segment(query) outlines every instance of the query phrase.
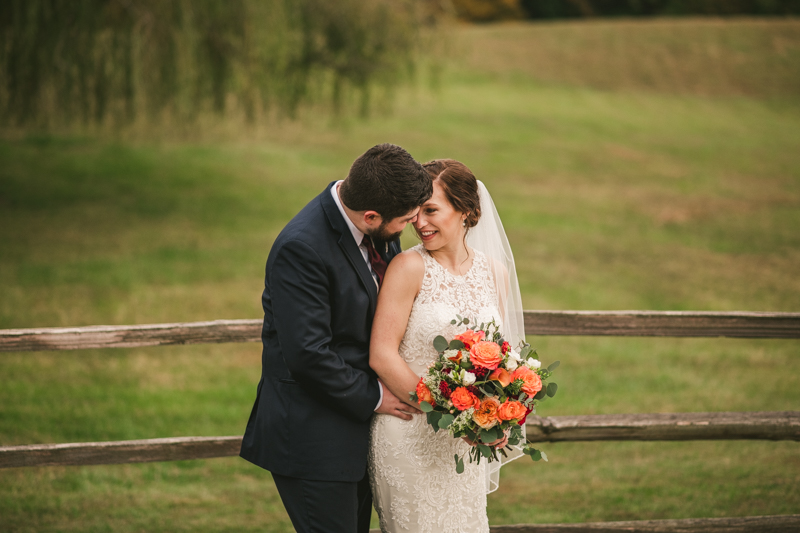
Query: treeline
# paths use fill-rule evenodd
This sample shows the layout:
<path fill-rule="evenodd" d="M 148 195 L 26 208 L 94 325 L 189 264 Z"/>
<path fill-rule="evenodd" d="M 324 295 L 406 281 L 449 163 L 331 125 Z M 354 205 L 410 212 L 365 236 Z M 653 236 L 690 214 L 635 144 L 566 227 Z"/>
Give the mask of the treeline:
<path fill-rule="evenodd" d="M 5 0 L 0 3 L 0 126 L 34 126 L 44 128 L 75 124 L 119 126 L 142 120 L 191 124 L 199 115 L 237 113 L 250 122 L 274 111 L 291 114 L 305 103 L 324 102 L 335 109 L 350 100 L 365 110 L 375 86 L 390 87 L 412 70 L 422 16 L 416 3 L 387 0 L 73 0 Z"/>
<path fill-rule="evenodd" d="M 462 18 L 475 21 L 484 21 L 515 18 L 546 19 L 590 17 L 651 16 L 733 16 L 740 15 L 763 16 L 783 16 L 800 14 L 800 0 L 453 0 L 453 4 L 458 15 Z"/>

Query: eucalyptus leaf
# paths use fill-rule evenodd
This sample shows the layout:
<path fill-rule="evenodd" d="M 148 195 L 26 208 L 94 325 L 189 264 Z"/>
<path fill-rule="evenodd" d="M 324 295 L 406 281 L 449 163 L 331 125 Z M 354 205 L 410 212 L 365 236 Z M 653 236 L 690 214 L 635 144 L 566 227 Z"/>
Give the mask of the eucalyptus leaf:
<path fill-rule="evenodd" d="M 455 339 L 449 342 L 449 349 L 454 350 L 461 350 L 465 348 L 464 344 L 461 340 Z"/>
<path fill-rule="evenodd" d="M 530 454 L 533 460 L 534 461 L 538 461 L 542 459 L 542 453 L 541 451 L 536 449 L 532 449 L 532 453 Z"/>
<path fill-rule="evenodd" d="M 546 453 L 542 451 L 540 451 L 541 457 L 545 462 L 548 462 L 548 459 Z"/>
<path fill-rule="evenodd" d="M 558 387 L 556 383 L 549 383 L 546 389 L 546 395 L 550 397 L 554 397 L 557 391 Z"/>
<path fill-rule="evenodd" d="M 443 414 L 440 419 L 438 423 L 438 426 L 442 429 L 446 429 L 451 425 L 455 418 L 453 415 L 449 414 Z"/>
<path fill-rule="evenodd" d="M 550 372 L 551 372 L 560 366 L 560 361 L 555 361 L 547 367 L 547 371 Z"/>
<path fill-rule="evenodd" d="M 429 413 L 433 410 L 433 406 L 429 403 L 424 401 L 419 404 L 419 406 L 420 410 L 424 412 Z"/>
<path fill-rule="evenodd" d="M 546 395 L 546 391 L 545 389 L 541 389 L 534 397 L 534 399 L 539 400 L 543 399 Z"/>
<path fill-rule="evenodd" d="M 520 352 L 520 357 L 523 359 L 525 359 L 528 355 L 530 353 L 531 349 L 529 345 L 526 345 Z"/>
<path fill-rule="evenodd" d="M 438 425 L 442 415 L 442 413 L 436 411 L 432 411 L 427 414 L 427 420 L 428 424 L 432 426 L 435 432 L 437 432 L 440 426 Z"/>
<path fill-rule="evenodd" d="M 496 431 L 493 427 L 489 429 L 484 429 L 480 431 L 480 435 L 481 441 L 485 443 L 489 443 L 493 442 L 498 439 Z"/>
<path fill-rule="evenodd" d="M 453 325 L 454 325 L 458 322 L 454 319 L 452 320 L 451 320 L 450 324 Z"/>
<path fill-rule="evenodd" d="M 487 458 L 487 459 L 492 457 L 491 449 L 487 446 L 483 444 L 478 444 L 477 447 L 483 457 Z"/>
<path fill-rule="evenodd" d="M 462 458 L 458 458 L 458 459 L 456 463 L 456 472 L 459 474 L 463 473 L 465 469 L 464 463 Z"/>
<path fill-rule="evenodd" d="M 444 352 L 448 347 L 448 343 L 444 336 L 439 335 L 434 339 L 433 344 L 434 348 L 439 352 Z"/>

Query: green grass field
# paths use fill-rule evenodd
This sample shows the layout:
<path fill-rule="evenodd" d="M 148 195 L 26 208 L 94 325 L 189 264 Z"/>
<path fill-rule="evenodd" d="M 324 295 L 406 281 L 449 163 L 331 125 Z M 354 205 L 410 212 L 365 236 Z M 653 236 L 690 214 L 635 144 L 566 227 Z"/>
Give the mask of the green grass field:
<path fill-rule="evenodd" d="M 420 160 L 447 156 L 464 161 L 491 190 L 515 250 L 526 309 L 800 310 L 800 100 L 784 90 L 698 91 L 647 83 L 607 86 L 588 75 L 582 84 L 570 77 L 574 69 L 542 75 L 520 59 L 502 67 L 489 53 L 512 35 L 523 46 L 586 33 L 592 26 L 574 24 L 458 29 L 458 38 L 482 51 L 445 70 L 439 90 L 401 90 L 392 112 L 361 121 L 312 118 L 222 140 L 121 142 L 93 136 L 4 133 L 0 138 L 0 328 L 148 323 L 259 317 L 263 266 L 272 240 L 290 217 L 332 180 L 344 177 L 352 160 L 369 147 L 384 140 L 402 145 Z M 3 354 L 0 358 L 0 445 L 114 440 L 197 435 L 242 434 L 260 373 L 260 344 Z M 500 490 L 488 498 L 491 524 L 570 522 L 800 513 L 800 454 L 796 442 L 674 442 L 544 444 L 550 463 L 519 461 L 504 470 Z M 292 530 L 268 474 L 236 457 L 201 461 L 88 467 L 54 467 L 0 470 L 0 531 L 288 531 Z M 541 405 L 540 415 L 654 412 L 794 410 L 800 405 L 800 346 L 797 341 L 765 340 L 530 337 L 545 362 L 560 359 L 558 397 Z M 747 61 L 777 62 L 775 41 L 791 54 L 800 38 L 797 21 L 747 26 L 771 46 L 746 48 Z M 581 46 L 609 48 L 592 60 L 620 70 L 603 24 Z M 719 43 L 737 43 L 744 21 L 715 25 Z M 698 23 L 672 21 L 678 35 L 711 39 Z M 641 27 L 626 21 L 615 27 L 624 38 L 645 39 Z M 779 75 L 781 87 L 793 87 L 797 66 Z M 746 85 L 730 67 L 721 79 Z M 696 75 L 696 66 L 688 65 L 686 79 Z"/>

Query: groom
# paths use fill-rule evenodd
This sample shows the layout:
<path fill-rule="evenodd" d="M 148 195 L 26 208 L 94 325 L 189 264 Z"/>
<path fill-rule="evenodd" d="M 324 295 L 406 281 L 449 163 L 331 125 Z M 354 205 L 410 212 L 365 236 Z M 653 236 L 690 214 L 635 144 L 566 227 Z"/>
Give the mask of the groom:
<path fill-rule="evenodd" d="M 374 412 L 389 414 L 408 420 L 412 409 L 379 383 L 369 365 L 369 340 L 379 287 L 388 262 L 400 251 L 399 236 L 406 224 L 415 220 L 420 205 L 432 195 L 432 180 L 419 163 L 399 146 L 384 143 L 370 149 L 354 161 L 346 180 L 331 183 L 287 224 L 275 241 L 268 256 L 262 303 L 264 309 L 262 371 L 255 402 L 244 435 L 240 456 L 270 472 L 296 531 L 368 532 L 372 505 L 367 468 L 370 418 Z"/>

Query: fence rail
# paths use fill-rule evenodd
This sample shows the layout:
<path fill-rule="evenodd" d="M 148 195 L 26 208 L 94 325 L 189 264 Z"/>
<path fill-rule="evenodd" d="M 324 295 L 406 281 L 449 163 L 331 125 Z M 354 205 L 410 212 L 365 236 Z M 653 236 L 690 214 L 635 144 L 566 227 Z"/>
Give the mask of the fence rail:
<path fill-rule="evenodd" d="M 676 413 L 530 417 L 526 426 L 529 442 L 595 441 L 600 440 L 644 440 L 651 441 L 743 439 L 786 440 L 800 441 L 800 411 L 760 412 Z M 102 442 L 28 445 L 0 447 L 0 468 L 42 466 L 115 464 L 212 458 L 238 455 L 242 436 L 224 437 L 191 437 Z"/>
<path fill-rule="evenodd" d="M 581 335 L 703 337 L 767 338 L 800 338 L 800 313 L 742 312 L 616 311 L 542 311 L 526 310 L 524 314 L 526 330 L 535 335 Z M 244 319 L 186 323 L 56 328 L 41 328 L 0 330 L 0 352 L 85 349 L 96 348 L 130 348 L 147 346 L 260 341 L 262 319 Z"/>
<path fill-rule="evenodd" d="M 747 532 L 770 533 L 795 533 L 800 531 L 800 514 L 787 515 L 720 518 L 703 518 L 668 520 L 625 521 L 615 522 L 602 522 L 575 524 L 535 524 L 490 526 L 490 533 L 668 533 L 743 533 Z M 380 530 L 370 530 L 376 532 Z"/>

